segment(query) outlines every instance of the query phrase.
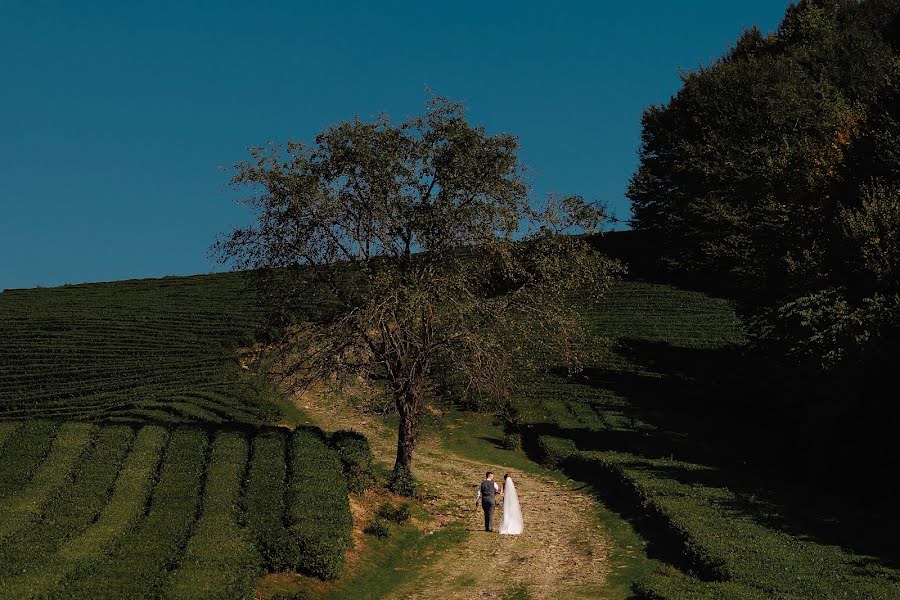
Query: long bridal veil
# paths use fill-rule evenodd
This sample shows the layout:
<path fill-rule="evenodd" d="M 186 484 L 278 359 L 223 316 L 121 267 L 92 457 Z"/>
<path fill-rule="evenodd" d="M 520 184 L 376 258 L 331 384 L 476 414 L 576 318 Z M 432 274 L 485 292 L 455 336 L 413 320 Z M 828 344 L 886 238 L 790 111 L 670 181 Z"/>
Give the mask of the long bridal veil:
<path fill-rule="evenodd" d="M 523 529 L 523 518 L 515 486 L 511 478 L 507 478 L 504 485 L 503 514 L 500 529 L 500 535 L 517 535 L 522 533 Z"/>

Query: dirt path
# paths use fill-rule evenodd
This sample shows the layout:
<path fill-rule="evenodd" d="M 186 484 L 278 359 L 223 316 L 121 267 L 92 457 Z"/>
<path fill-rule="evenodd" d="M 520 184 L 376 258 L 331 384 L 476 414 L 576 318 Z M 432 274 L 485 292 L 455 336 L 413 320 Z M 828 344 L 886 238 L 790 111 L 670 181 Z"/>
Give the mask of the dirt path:
<path fill-rule="evenodd" d="M 430 528 L 438 528 L 461 522 L 470 533 L 465 541 L 450 548 L 435 559 L 409 587 L 396 591 L 389 599 L 523 598 L 542 599 L 595 598 L 608 573 L 607 550 L 596 516 L 598 507 L 591 497 L 550 478 L 515 470 L 514 478 L 522 506 L 525 530 L 521 536 L 504 536 L 483 532 L 483 513 L 474 503 L 476 487 L 483 477 L 485 465 L 446 450 L 435 437 L 425 437 L 417 448 L 413 470 L 425 498 L 426 506 L 434 518 Z M 296 397 L 298 405 L 323 428 L 330 430 L 353 427 L 369 437 L 376 460 L 390 467 L 395 454 L 395 433 L 388 430 L 377 416 L 362 414 L 341 400 L 323 399 L 315 393 Z M 500 479 L 506 470 L 504 465 L 490 465 Z M 494 530 L 499 528 L 502 512 L 498 503 Z"/>

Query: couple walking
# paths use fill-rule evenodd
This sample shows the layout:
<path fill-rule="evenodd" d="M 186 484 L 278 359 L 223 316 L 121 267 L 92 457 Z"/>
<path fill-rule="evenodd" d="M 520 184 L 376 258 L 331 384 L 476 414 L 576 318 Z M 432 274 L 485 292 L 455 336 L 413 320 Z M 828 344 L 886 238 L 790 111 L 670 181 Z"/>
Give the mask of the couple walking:
<path fill-rule="evenodd" d="M 503 495 L 503 514 L 499 534 L 504 535 L 517 535 L 523 532 L 523 519 L 515 486 L 509 474 L 505 474 L 502 489 L 494 480 L 492 472 L 488 471 L 483 482 L 479 485 L 475 501 L 477 507 L 480 502 L 484 511 L 485 531 L 492 532 L 493 517 L 496 501 L 497 494 Z"/>

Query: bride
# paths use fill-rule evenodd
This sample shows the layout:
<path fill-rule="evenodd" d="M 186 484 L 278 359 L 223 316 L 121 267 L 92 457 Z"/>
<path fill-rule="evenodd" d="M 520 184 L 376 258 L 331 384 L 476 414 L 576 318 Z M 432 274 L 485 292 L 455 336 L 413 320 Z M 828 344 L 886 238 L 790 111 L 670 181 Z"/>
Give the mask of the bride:
<path fill-rule="evenodd" d="M 523 519 L 519 502 L 515 486 L 508 472 L 504 475 L 503 496 L 503 515 L 499 532 L 502 535 L 518 535 L 522 533 L 523 529 Z"/>

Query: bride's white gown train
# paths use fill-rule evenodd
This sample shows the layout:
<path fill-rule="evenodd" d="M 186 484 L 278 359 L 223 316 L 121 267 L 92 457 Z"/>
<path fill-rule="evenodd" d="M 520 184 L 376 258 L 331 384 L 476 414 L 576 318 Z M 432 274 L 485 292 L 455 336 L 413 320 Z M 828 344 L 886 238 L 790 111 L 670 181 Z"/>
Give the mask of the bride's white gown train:
<path fill-rule="evenodd" d="M 523 518 L 515 486 L 511 478 L 507 478 L 504 485 L 503 511 L 503 515 L 499 532 L 502 535 L 518 535 L 522 533 L 523 529 Z"/>

